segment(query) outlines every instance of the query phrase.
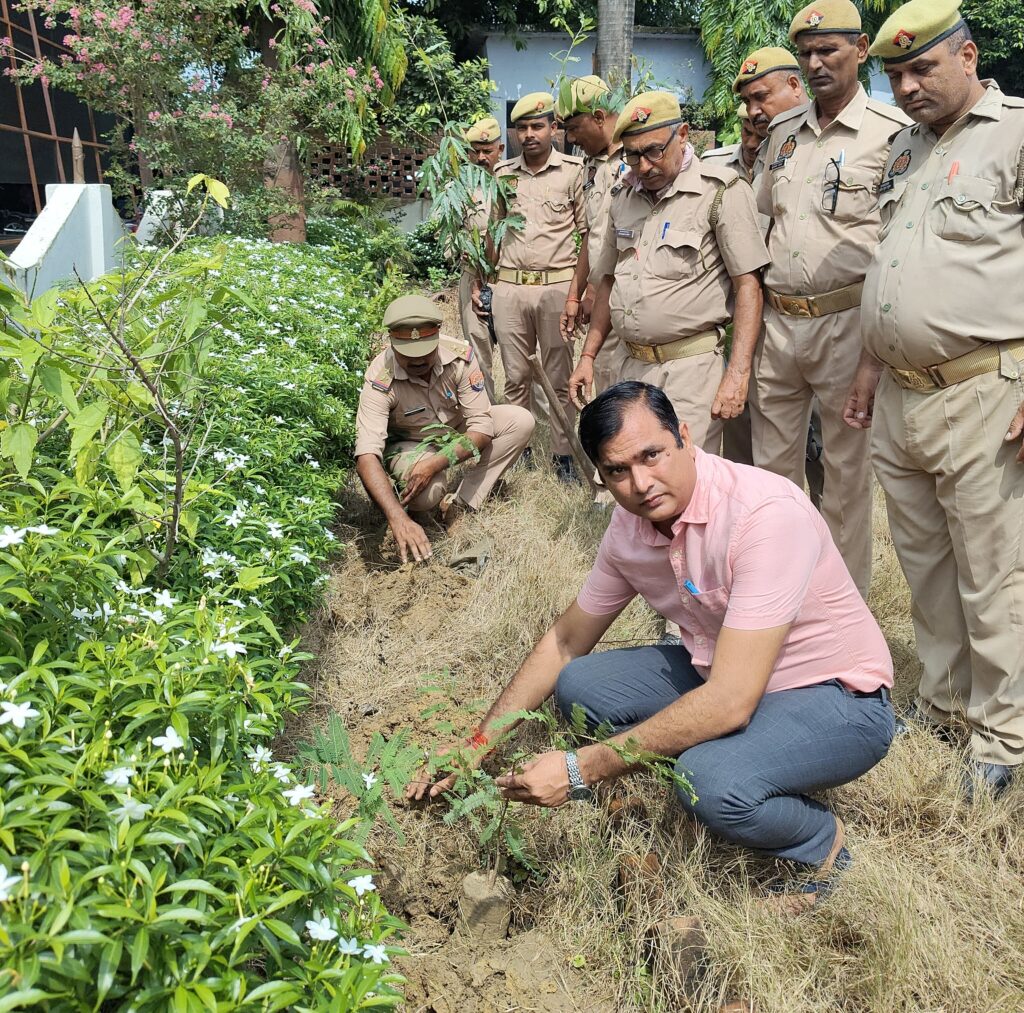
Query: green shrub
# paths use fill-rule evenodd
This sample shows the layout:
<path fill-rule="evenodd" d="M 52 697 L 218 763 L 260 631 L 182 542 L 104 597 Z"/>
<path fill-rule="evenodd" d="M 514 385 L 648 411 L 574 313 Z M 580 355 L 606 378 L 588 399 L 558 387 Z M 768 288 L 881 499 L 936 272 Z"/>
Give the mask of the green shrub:
<path fill-rule="evenodd" d="M 167 1010 L 347 1010 L 396 1005 L 399 979 L 387 967 L 399 924 L 382 909 L 352 823 L 336 825 L 314 794 L 269 748 L 287 716 L 302 708 L 301 653 L 282 636 L 318 602 L 324 579 L 319 566 L 334 550 L 331 498 L 344 474 L 372 323 L 392 290 L 365 260 L 365 240 L 355 231 L 332 248 L 295 248 L 242 240 L 194 242 L 162 261 L 145 251 L 126 273 L 24 308 L 8 290 L 0 337 L 0 456 L 0 754 L 0 1008 Z M 106 339 L 119 329 L 140 368 L 136 370 Z M 170 422 L 163 420 L 142 375 L 160 390 Z"/>

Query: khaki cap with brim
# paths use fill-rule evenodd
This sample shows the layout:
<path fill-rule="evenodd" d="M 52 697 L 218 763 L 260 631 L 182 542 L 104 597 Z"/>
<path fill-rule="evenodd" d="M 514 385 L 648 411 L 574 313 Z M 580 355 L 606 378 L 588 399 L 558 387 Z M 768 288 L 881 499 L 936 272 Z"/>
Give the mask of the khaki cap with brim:
<path fill-rule="evenodd" d="M 810 4 L 798 12 L 792 21 L 789 30 L 789 39 L 795 43 L 798 35 L 847 34 L 862 35 L 862 24 L 860 12 L 850 0 L 821 0 Z"/>
<path fill-rule="evenodd" d="M 555 104 L 555 112 L 559 119 L 565 120 L 580 114 L 591 114 L 598 108 L 607 109 L 607 102 L 612 92 L 607 84 L 597 75 L 588 75 L 562 82 Z"/>
<path fill-rule="evenodd" d="M 795 56 L 786 49 L 779 47 L 764 47 L 750 53 L 742 62 L 740 71 L 734 80 L 732 87 L 733 92 L 738 94 L 743 86 L 773 72 L 783 70 L 791 71 L 799 76 L 801 72 Z"/>
<path fill-rule="evenodd" d="M 613 142 L 618 142 L 622 137 L 635 135 L 681 123 L 683 119 L 678 101 L 670 92 L 654 91 L 638 95 L 629 101 L 618 118 L 613 135 Z"/>
<path fill-rule="evenodd" d="M 389 332 L 390 341 L 394 350 L 407 357 L 416 358 L 427 355 L 437 348 L 440 335 L 440 324 L 444 318 L 433 300 L 421 295 L 407 295 L 392 301 L 384 312 L 383 325 Z"/>
<path fill-rule="evenodd" d="M 550 116 L 554 116 L 554 98 L 550 93 L 544 92 L 529 93 L 520 99 L 513 108 L 510 117 L 510 122 L 514 124 L 521 120 Z"/>
<path fill-rule="evenodd" d="M 500 140 L 501 135 L 500 125 L 495 117 L 486 117 L 473 124 L 464 134 L 465 140 L 470 143 L 491 143 Z"/>
<path fill-rule="evenodd" d="M 900 63 L 914 59 L 955 33 L 964 23 L 959 10 L 961 0 L 911 0 L 891 15 L 880 28 L 869 50 L 870 55 L 880 57 L 884 63 Z"/>

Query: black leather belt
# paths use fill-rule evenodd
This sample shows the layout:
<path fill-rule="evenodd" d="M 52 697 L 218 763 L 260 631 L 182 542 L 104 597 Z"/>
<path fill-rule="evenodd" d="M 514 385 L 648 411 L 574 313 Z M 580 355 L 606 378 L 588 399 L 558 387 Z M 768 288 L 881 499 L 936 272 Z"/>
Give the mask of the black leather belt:
<path fill-rule="evenodd" d="M 883 704 L 888 703 L 890 698 L 890 694 L 888 688 L 884 686 L 880 686 L 875 690 L 868 692 L 852 690 L 844 686 L 852 696 L 860 698 L 877 698 L 881 700 Z"/>

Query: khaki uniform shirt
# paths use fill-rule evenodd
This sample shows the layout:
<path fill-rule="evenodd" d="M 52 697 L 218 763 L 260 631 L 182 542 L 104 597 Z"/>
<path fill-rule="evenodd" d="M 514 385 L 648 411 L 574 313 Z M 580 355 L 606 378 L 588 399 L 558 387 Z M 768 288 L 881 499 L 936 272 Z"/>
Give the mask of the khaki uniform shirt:
<path fill-rule="evenodd" d="M 507 230 L 498 253 L 498 268 L 538 271 L 574 268 L 577 258 L 574 232 L 587 233 L 586 202 L 581 158 L 562 154 L 553 147 L 548 160 L 535 174 L 526 168 L 522 156 L 498 163 L 494 173 L 515 188 L 516 196 L 507 213 L 522 215 L 526 221 L 521 231 Z"/>
<path fill-rule="evenodd" d="M 482 250 L 487 251 L 488 226 L 491 215 L 490 202 L 480 190 L 474 194 L 474 204 L 465 212 L 463 220 L 463 227 L 467 233 L 471 233 L 475 230 L 479 237 Z M 475 269 L 470 266 L 468 256 L 464 254 L 462 258 L 463 270 L 471 270 L 476 273 Z"/>
<path fill-rule="evenodd" d="M 588 247 L 592 260 L 600 246 L 601 233 L 608 220 L 608 211 L 613 187 L 625 176 L 630 169 L 621 158 L 622 147 L 620 144 L 614 153 L 585 157 L 583 161 L 583 189 L 586 200 L 586 216 L 588 228 Z"/>
<path fill-rule="evenodd" d="M 765 144 L 760 145 L 753 167 L 748 168 L 743 160 L 740 142 L 719 148 L 707 150 L 700 156 L 702 161 L 726 166 L 737 172 L 741 179 L 755 186 L 764 169 L 764 158 Z"/>
<path fill-rule="evenodd" d="M 772 262 L 765 273 L 765 286 L 788 295 L 819 295 L 862 281 L 878 241 L 879 217 L 874 193 L 880 181 L 893 132 L 911 120 L 899 110 L 869 98 L 861 85 L 856 96 L 824 130 L 820 126 L 813 101 L 780 114 L 772 122 L 766 143 L 765 168 L 757 189 L 758 209 L 773 220 L 768 242 Z M 839 189 L 834 213 L 830 213 L 831 191 L 824 190 L 831 159 L 842 162 Z"/>
<path fill-rule="evenodd" d="M 434 433 L 423 431 L 429 426 L 441 423 L 460 432 L 477 432 L 493 438 L 494 434 L 489 401 L 484 388 L 484 377 L 474 360 L 472 349 L 463 340 L 442 336 L 433 370 L 429 377 L 422 379 L 410 377 L 393 357 L 390 347 L 379 354 L 368 367 L 357 410 L 355 457 L 370 453 L 382 458 L 388 441 L 430 441 Z"/>
<path fill-rule="evenodd" d="M 615 188 L 609 211 L 610 219 L 590 276 L 615 275 L 610 297 L 611 323 L 617 335 L 635 344 L 658 345 L 721 327 L 731 320 L 733 301 L 732 277 L 755 272 L 769 261 L 759 227 L 752 192 L 731 169 L 703 163 L 695 156 L 690 163 L 662 193 L 650 195 L 634 186 L 632 175 Z M 717 228 L 713 230 L 708 216 L 718 191 L 723 188 Z"/>
<path fill-rule="evenodd" d="M 983 98 L 940 137 L 922 124 L 905 129 L 894 138 L 880 188 L 881 238 L 866 277 L 862 313 L 862 332 L 866 349 L 884 362 L 899 368 L 922 368 L 949 360 L 987 343 L 1024 338 L 1024 197 L 1014 191 L 1024 158 L 1024 99 L 1004 95 L 995 82 L 987 81 Z"/>

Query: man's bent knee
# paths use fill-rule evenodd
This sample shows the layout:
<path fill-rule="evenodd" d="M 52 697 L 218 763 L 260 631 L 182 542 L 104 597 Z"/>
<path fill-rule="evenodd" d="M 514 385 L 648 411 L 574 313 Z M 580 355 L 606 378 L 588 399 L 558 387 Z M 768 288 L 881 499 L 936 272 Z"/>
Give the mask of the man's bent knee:
<path fill-rule="evenodd" d="M 588 726 L 592 727 L 597 724 L 588 703 L 588 690 L 593 684 L 593 659 L 589 655 L 574 659 L 564 666 L 558 677 L 554 693 L 555 704 L 559 712 L 567 719 L 571 719 L 575 707 L 582 707 L 587 717 Z"/>

